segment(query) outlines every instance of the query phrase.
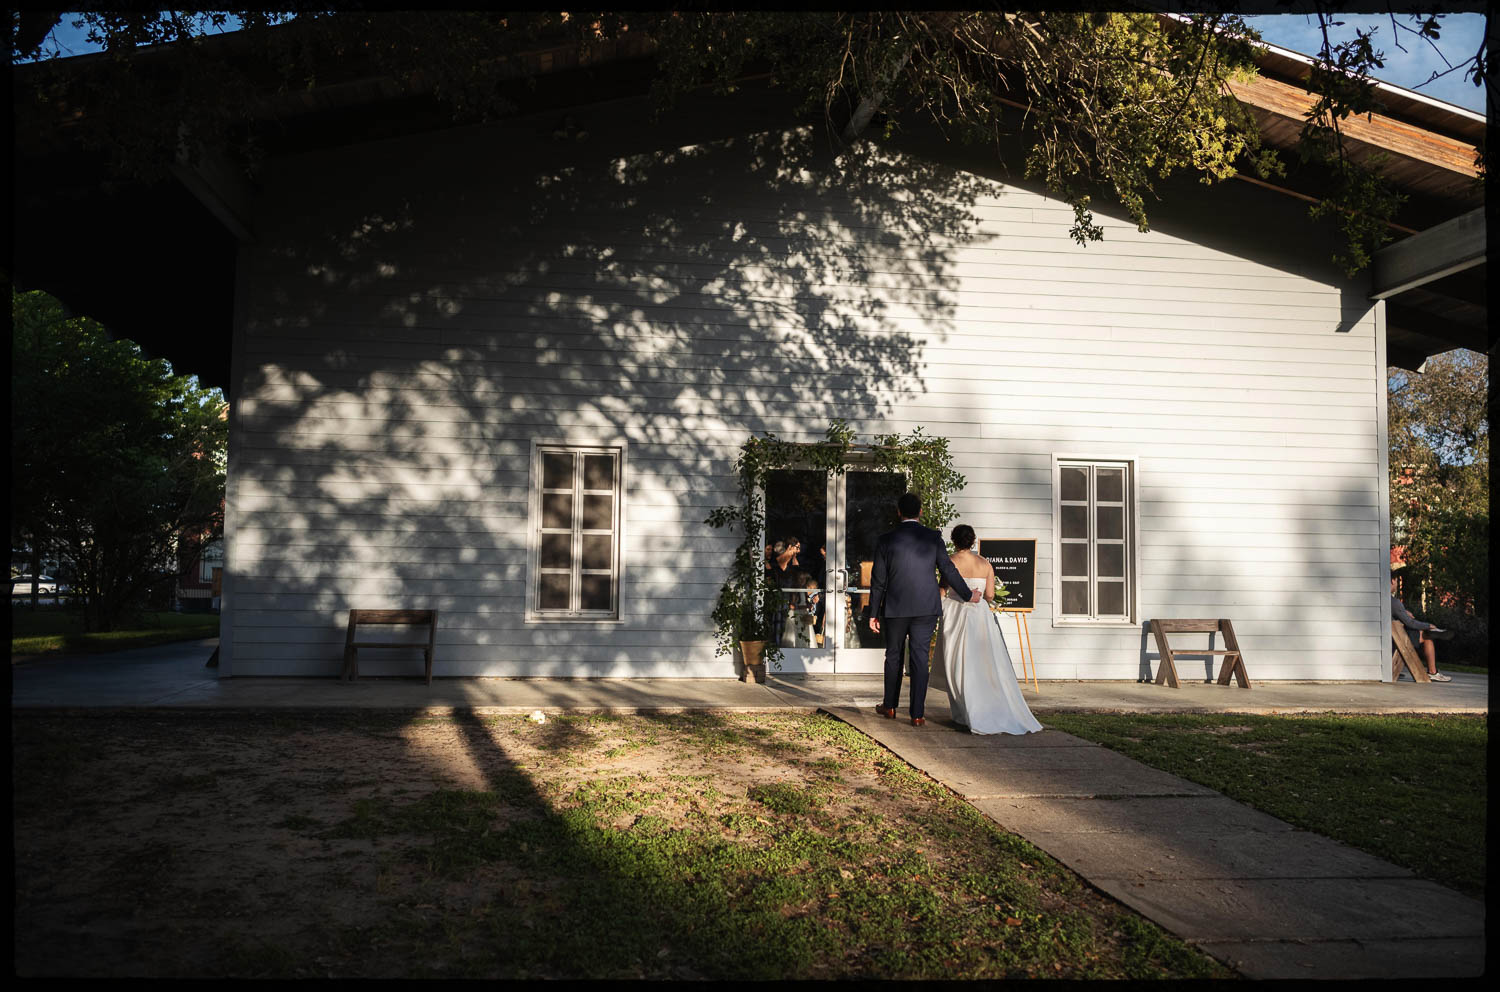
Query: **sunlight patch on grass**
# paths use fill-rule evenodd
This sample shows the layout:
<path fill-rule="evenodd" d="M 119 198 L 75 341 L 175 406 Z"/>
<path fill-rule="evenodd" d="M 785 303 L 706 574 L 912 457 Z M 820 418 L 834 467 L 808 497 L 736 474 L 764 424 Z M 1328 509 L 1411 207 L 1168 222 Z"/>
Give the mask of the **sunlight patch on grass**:
<path fill-rule="evenodd" d="M 35 611 L 25 608 L 12 608 L 11 658 L 33 657 L 57 654 L 89 654 L 216 637 L 219 633 L 219 618 L 218 614 L 184 613 L 161 611 L 144 614 L 132 627 L 109 632 L 84 632 L 81 614 L 71 609 L 44 609 Z"/>

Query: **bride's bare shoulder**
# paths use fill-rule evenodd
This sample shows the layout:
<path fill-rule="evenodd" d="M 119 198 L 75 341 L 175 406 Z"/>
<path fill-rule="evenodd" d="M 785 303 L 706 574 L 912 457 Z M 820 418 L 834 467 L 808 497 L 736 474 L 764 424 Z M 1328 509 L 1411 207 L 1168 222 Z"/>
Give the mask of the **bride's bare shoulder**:
<path fill-rule="evenodd" d="M 986 578 L 990 573 L 990 566 L 988 561 L 971 551 L 963 550 L 954 552 L 951 558 L 955 566 L 965 578 Z"/>

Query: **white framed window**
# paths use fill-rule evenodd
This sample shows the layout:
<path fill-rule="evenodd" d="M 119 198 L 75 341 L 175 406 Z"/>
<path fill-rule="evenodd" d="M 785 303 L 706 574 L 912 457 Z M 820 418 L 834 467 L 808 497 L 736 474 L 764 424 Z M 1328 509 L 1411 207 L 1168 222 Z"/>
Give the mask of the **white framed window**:
<path fill-rule="evenodd" d="M 534 441 L 532 448 L 529 521 L 528 587 L 526 616 L 528 621 L 567 620 L 615 621 L 620 618 L 620 584 L 622 579 L 624 444 L 586 445 Z"/>
<path fill-rule="evenodd" d="M 1053 458 L 1054 526 L 1054 624 L 1133 624 L 1137 613 L 1136 572 L 1137 494 L 1136 459 L 1101 459 L 1058 455 Z"/>

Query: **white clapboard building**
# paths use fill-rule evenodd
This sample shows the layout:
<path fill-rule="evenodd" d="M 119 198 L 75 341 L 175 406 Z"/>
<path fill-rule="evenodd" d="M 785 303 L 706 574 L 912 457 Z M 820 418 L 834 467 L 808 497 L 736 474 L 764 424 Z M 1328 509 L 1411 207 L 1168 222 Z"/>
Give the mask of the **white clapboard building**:
<path fill-rule="evenodd" d="M 1146 628 L 1152 618 L 1231 618 L 1252 680 L 1389 680 L 1386 370 L 1468 342 L 1485 348 L 1483 199 L 1472 178 L 1483 117 L 1386 86 L 1384 112 L 1346 127 L 1356 150 L 1388 152 L 1387 171 L 1411 198 L 1395 242 L 1354 279 L 1333 263 L 1337 230 L 1307 217 L 1316 182 L 1167 184 L 1144 233 L 1100 204 L 1105 239 L 1083 246 L 1069 238 L 1072 210 L 985 153 L 912 132 L 838 156 L 820 127 L 800 127 L 762 90 L 696 104 L 654 123 L 645 97 L 597 90 L 499 123 L 303 141 L 274 154 L 249 189 L 201 164 L 183 182 L 237 234 L 220 677 L 338 675 L 350 609 L 437 609 L 435 676 L 735 677 L 735 659 L 716 654 L 710 613 L 739 537 L 706 525 L 710 510 L 737 500 L 734 463 L 744 440 L 761 432 L 814 443 L 838 417 L 864 442 L 917 429 L 946 438 L 966 483 L 954 503 L 982 540 L 1036 541 L 1030 644 L 1040 679 L 1130 680 L 1155 674 L 1158 654 Z M 819 595 L 821 617 L 797 606 L 782 632 L 786 671 L 879 672 L 881 654 L 858 625 L 873 544 L 903 483 L 856 459 L 840 474 L 788 469 L 767 485 L 767 541 L 800 543 L 792 587 Z M 1293 82 L 1305 64 L 1272 51 L 1260 82 L 1240 88 L 1275 144 L 1293 141 L 1307 97 Z M 375 652 L 359 659 L 363 675 L 419 673 L 418 653 Z M 375 85 L 339 96 L 367 121 L 385 98 Z M 1210 660 L 1187 659 L 1178 673 L 1198 679 Z"/>

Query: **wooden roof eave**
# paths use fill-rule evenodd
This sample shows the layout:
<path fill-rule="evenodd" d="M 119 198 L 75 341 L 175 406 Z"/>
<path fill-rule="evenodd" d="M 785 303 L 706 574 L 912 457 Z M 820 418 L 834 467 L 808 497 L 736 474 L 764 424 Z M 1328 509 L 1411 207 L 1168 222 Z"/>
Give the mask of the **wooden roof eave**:
<path fill-rule="evenodd" d="M 1471 179 L 1478 176 L 1475 144 L 1450 137 L 1384 115 L 1374 113 L 1362 116 L 1351 116 L 1339 122 L 1339 129 L 1349 141 L 1368 147 L 1387 151 L 1393 158 L 1420 163 Z M 1249 81 L 1230 81 L 1227 86 L 1235 98 L 1252 109 L 1263 123 L 1263 134 L 1279 145 L 1285 141 L 1286 128 L 1276 126 L 1283 123 L 1293 126 L 1298 136 L 1316 100 L 1305 89 L 1277 80 L 1262 76 Z"/>

